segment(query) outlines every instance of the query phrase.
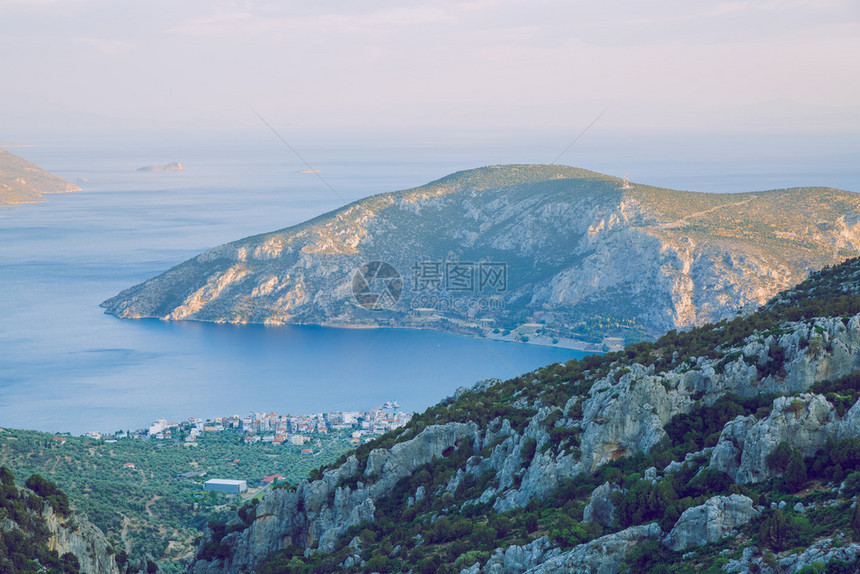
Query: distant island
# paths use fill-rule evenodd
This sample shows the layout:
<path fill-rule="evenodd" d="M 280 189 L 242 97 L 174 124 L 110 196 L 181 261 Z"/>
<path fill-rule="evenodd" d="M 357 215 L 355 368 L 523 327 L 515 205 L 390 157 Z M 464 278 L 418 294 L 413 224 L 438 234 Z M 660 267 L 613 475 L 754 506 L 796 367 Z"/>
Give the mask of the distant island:
<path fill-rule="evenodd" d="M 150 166 L 146 166 L 138 168 L 137 171 L 147 172 L 164 171 L 181 171 L 185 168 L 178 162 L 171 162 L 165 165 L 157 166 L 158 165 Z"/>
<path fill-rule="evenodd" d="M 0 149 L 0 206 L 39 202 L 45 201 L 42 194 L 76 192 L 82 190 L 78 186 L 47 172 L 38 166 L 4 149 Z"/>
<path fill-rule="evenodd" d="M 758 306 L 780 291 L 804 279 L 810 272 L 860 254 L 860 195 L 823 187 L 726 194 L 700 193 L 660 188 L 571 167 L 552 165 L 499 165 L 459 172 L 417 188 L 367 197 L 302 224 L 218 246 L 103 303 L 108 312 L 120 317 L 264 324 L 318 324 L 341 327 L 391 327 L 428 328 L 521 342 L 571 346 L 585 350 L 612 350 L 637 340 L 652 339 L 671 329 L 683 329 L 733 316 L 741 310 Z"/>

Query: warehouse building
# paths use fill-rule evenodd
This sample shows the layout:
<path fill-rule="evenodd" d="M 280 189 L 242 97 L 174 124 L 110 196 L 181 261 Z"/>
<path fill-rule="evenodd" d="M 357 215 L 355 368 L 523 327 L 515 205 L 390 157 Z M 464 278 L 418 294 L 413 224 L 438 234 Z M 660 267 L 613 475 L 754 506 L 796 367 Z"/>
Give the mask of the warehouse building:
<path fill-rule="evenodd" d="M 247 484 L 245 480 L 213 479 L 209 479 L 204 484 L 204 491 L 216 491 L 237 494 L 247 490 Z"/>

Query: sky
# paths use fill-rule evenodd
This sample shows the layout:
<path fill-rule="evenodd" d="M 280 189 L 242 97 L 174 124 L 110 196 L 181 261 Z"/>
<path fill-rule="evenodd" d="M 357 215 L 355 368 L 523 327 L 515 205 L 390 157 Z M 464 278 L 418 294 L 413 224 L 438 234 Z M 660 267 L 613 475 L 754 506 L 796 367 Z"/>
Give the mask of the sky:
<path fill-rule="evenodd" d="M 605 1 L 548 0 L 396 2 L 168 0 L 0 0 L 0 138 L 47 132 L 199 132 L 259 129 L 255 111 L 279 128 L 305 130 L 580 129 L 599 116 L 604 128 L 860 133 L 860 3 L 855 0 L 681 0 Z"/>

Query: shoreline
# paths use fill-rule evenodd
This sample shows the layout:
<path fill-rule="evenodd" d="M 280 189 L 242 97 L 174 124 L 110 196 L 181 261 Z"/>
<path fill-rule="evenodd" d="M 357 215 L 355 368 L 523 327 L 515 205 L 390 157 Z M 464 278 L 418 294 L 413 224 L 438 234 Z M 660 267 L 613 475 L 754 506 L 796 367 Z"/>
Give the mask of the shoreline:
<path fill-rule="evenodd" d="M 603 345 L 582 340 L 555 336 L 536 335 L 532 333 L 522 333 L 518 332 L 525 324 L 513 330 L 507 335 L 495 334 L 491 330 L 466 324 L 459 328 L 441 328 L 431 325 L 407 325 L 403 324 L 391 325 L 346 323 L 333 321 L 329 322 L 285 322 L 269 323 L 245 322 L 239 323 L 203 320 L 199 319 L 166 319 L 159 317 L 120 317 L 108 311 L 104 313 L 122 320 L 157 320 L 169 322 L 185 322 L 204 323 L 216 325 L 253 326 L 268 328 L 275 328 L 295 326 L 316 327 L 353 330 L 398 329 L 446 333 L 470 338 L 555 348 L 560 348 L 589 353 L 603 353 L 621 349 L 625 345 L 613 345 L 605 350 Z M 527 336 L 528 340 L 521 340 L 523 335 Z M 477 329 L 481 331 L 478 335 L 473 331 Z"/>

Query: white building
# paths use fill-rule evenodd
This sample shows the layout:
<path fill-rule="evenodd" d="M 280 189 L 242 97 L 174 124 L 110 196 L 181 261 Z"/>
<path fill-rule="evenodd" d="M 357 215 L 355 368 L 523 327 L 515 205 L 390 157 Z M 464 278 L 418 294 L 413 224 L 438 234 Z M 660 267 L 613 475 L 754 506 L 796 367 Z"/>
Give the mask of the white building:
<path fill-rule="evenodd" d="M 168 427 L 168 423 L 166 419 L 160 418 L 151 425 L 148 431 L 148 435 L 156 435 L 160 433 Z"/>
<path fill-rule="evenodd" d="M 204 484 L 204 490 L 209 491 L 216 491 L 237 494 L 247 490 L 247 484 L 245 480 L 213 479 L 209 479 Z"/>

